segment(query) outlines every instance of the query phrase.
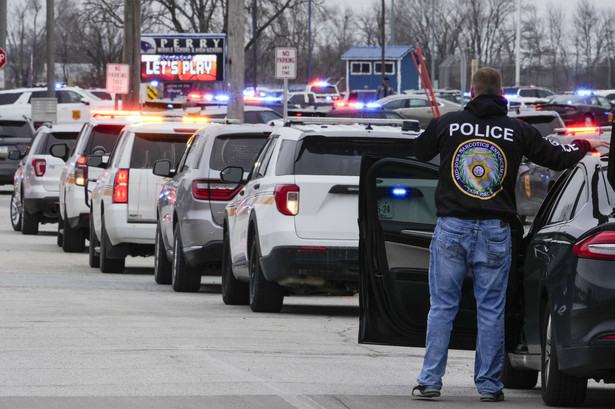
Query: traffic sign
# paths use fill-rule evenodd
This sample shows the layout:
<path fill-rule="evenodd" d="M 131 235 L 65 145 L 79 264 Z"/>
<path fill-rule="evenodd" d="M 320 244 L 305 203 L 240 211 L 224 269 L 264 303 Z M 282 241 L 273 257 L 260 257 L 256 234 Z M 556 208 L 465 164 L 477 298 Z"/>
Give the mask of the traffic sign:
<path fill-rule="evenodd" d="M 275 52 L 275 77 L 278 79 L 296 79 L 297 53 L 296 48 L 292 47 L 276 47 Z"/>
<path fill-rule="evenodd" d="M 5 51 L 1 48 L 0 49 L 0 69 L 2 69 L 6 63 L 7 61 L 7 56 Z"/>
<path fill-rule="evenodd" d="M 130 64 L 107 64 L 106 89 L 106 93 L 125 94 L 129 94 Z"/>

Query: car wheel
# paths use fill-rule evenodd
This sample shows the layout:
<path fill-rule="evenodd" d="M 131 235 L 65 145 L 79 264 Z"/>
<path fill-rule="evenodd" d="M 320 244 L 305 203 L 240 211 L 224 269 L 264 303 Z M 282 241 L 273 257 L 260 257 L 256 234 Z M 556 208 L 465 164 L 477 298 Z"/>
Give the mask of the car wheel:
<path fill-rule="evenodd" d="M 587 387 L 587 379 L 573 376 L 562 373 L 559 368 L 551 316 L 548 306 L 544 312 L 542 326 L 542 345 L 541 368 L 542 397 L 545 404 L 549 406 L 581 406 L 584 401 Z"/>
<path fill-rule="evenodd" d="M 79 253 L 83 252 L 85 248 L 85 242 L 84 231 L 81 229 L 76 229 L 71 227 L 70 222 L 67 220 L 62 222 L 63 226 L 63 233 L 62 248 L 64 252 L 68 252 Z"/>
<path fill-rule="evenodd" d="M 38 214 L 32 214 L 28 212 L 24 209 L 22 217 L 22 234 L 29 235 L 34 235 L 38 234 L 39 226 L 39 218 Z"/>
<path fill-rule="evenodd" d="M 510 362 L 508 354 L 506 354 L 503 370 L 499 378 L 504 385 L 505 388 L 514 389 L 532 389 L 536 385 L 538 377 L 538 371 L 519 369 L 513 367 Z"/>
<path fill-rule="evenodd" d="M 589 115 L 585 115 L 584 119 L 584 123 L 586 127 L 590 127 L 594 126 L 594 120 L 593 116 L 588 114 Z"/>
<path fill-rule="evenodd" d="M 154 276 L 156 284 L 172 284 L 172 263 L 168 259 L 162 236 L 161 228 L 159 223 L 157 223 L 156 230 L 156 236 L 154 260 Z"/>
<path fill-rule="evenodd" d="M 97 251 L 97 246 L 99 249 L 100 243 L 97 237 L 95 232 L 91 215 L 90 214 L 89 229 L 89 247 L 88 251 L 89 255 L 89 263 L 90 267 L 95 268 L 100 268 L 100 251 Z"/>
<path fill-rule="evenodd" d="M 11 195 L 10 208 L 10 213 L 11 223 L 14 231 L 20 231 L 22 227 L 22 217 L 19 211 L 19 203 L 17 198 L 14 193 Z"/>
<path fill-rule="evenodd" d="M 199 270 L 188 265 L 185 259 L 183 251 L 183 245 L 179 225 L 176 225 L 174 233 L 174 254 L 172 266 L 172 288 L 177 292 L 199 292 L 201 281 L 201 275 Z"/>
<path fill-rule="evenodd" d="M 275 282 L 269 281 L 264 277 L 260 264 L 261 255 L 260 246 L 257 237 L 253 237 L 249 262 L 249 305 L 253 312 L 279 312 L 282 308 L 284 295 L 282 287 Z"/>
<path fill-rule="evenodd" d="M 249 287 L 248 283 L 237 280 L 234 276 L 232 270 L 230 252 L 230 244 L 228 232 L 225 232 L 223 242 L 222 262 L 221 281 L 221 290 L 223 302 L 227 305 L 249 305 Z"/>
<path fill-rule="evenodd" d="M 100 252 L 100 270 L 104 273 L 115 273 L 122 274 L 125 268 L 125 258 L 109 258 L 107 255 L 107 250 L 113 246 L 112 245 L 107 235 L 105 227 L 104 219 L 104 215 L 101 214 L 101 229 Z"/>

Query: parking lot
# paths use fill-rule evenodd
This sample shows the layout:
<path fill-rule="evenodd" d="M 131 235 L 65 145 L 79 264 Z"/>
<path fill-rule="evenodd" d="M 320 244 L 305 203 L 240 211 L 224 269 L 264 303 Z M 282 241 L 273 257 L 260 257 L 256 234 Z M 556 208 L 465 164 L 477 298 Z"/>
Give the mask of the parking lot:
<path fill-rule="evenodd" d="M 479 401 L 472 380 L 473 352 L 451 351 L 443 394 L 437 403 L 412 400 L 409 395 L 422 361 L 422 349 L 358 345 L 358 297 L 288 297 L 280 314 L 255 314 L 246 306 L 226 306 L 221 300 L 219 278 L 204 277 L 199 293 L 175 293 L 167 286 L 156 285 L 153 278 L 153 258 L 127 258 L 125 274 L 103 274 L 87 265 L 87 254 L 64 253 L 56 245 L 56 224 L 42 225 L 39 236 L 27 236 L 11 230 L 8 211 L 11 187 L 0 187 L 0 231 L 3 261 L 0 267 L 0 408 L 223 408 L 348 408 L 473 407 Z M 615 397 L 614 386 L 591 383 L 585 407 L 611 407 Z M 531 391 L 506 390 L 506 405 L 517 407 L 535 407 L 542 404 L 539 386 Z"/>

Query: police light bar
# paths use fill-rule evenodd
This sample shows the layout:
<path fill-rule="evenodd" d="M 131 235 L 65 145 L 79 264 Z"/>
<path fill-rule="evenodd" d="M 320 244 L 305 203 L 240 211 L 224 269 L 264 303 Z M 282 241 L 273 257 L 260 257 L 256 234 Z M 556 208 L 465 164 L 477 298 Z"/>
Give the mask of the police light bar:
<path fill-rule="evenodd" d="M 312 85 L 318 87 L 325 87 L 329 85 L 330 84 L 326 81 L 323 81 L 317 80 L 313 82 Z"/>
<path fill-rule="evenodd" d="M 332 117 L 316 117 L 288 116 L 285 126 L 289 126 L 293 124 L 300 124 L 329 125 L 333 124 L 338 125 L 364 125 L 397 126 L 401 126 L 402 131 L 406 131 L 421 132 L 419 120 L 407 119 L 397 119 L 375 118 L 354 118 Z"/>
<path fill-rule="evenodd" d="M 561 128 L 557 128 L 553 131 L 560 134 L 572 135 L 592 133 L 598 133 L 600 134 L 611 130 L 611 126 L 603 126 L 601 127 L 579 127 Z"/>
<path fill-rule="evenodd" d="M 587 96 L 592 95 L 595 93 L 591 90 L 584 89 L 580 89 L 576 91 L 575 94 L 581 96 Z"/>

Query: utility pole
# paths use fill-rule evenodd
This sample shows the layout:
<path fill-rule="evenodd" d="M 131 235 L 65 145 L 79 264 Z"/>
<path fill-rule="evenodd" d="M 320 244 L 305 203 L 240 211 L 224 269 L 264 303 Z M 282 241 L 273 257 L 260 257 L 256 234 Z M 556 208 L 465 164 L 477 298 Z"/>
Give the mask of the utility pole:
<path fill-rule="evenodd" d="M 257 82 L 257 0 L 252 0 L 252 34 L 253 38 L 252 51 L 253 75 L 253 83 L 254 91 L 256 94 Z"/>
<path fill-rule="evenodd" d="M 431 13 L 430 36 L 430 41 L 429 39 L 430 44 L 431 64 L 431 81 L 438 89 L 438 82 L 435 78 L 436 54 L 436 49 L 434 32 L 435 20 L 435 0 L 431 0 Z"/>
<path fill-rule="evenodd" d="M 129 93 L 122 98 L 122 109 L 127 110 L 140 110 L 140 76 L 141 72 L 140 49 L 141 25 L 141 9 L 140 0 L 125 0 L 124 25 L 124 62 L 130 66 Z"/>
<path fill-rule="evenodd" d="M 8 50 L 6 46 L 6 34 L 8 30 L 7 23 L 7 0 L 0 0 L 0 46 L 8 55 Z M 5 88 L 5 76 L 0 72 L 1 79 L 0 80 L 0 89 Z M 5 69 L 0 69 L 1 72 Z"/>
<path fill-rule="evenodd" d="M 391 45 L 396 45 L 396 13 L 392 12 L 391 14 L 390 21 L 390 27 L 391 35 L 390 37 L 391 41 Z M 395 1 L 391 0 L 391 10 L 394 11 L 395 9 Z"/>
<path fill-rule="evenodd" d="M 307 82 L 310 83 L 311 81 L 311 75 L 312 53 L 312 31 L 311 27 L 312 5 L 312 0 L 309 0 L 308 3 L 308 50 L 307 73 Z"/>
<path fill-rule="evenodd" d="M 381 82 L 383 82 L 385 77 L 385 48 L 386 44 L 385 31 L 385 0 L 382 0 L 381 3 L 382 10 L 381 21 L 381 39 L 382 43 L 381 52 Z"/>
<path fill-rule="evenodd" d="M 515 63 L 515 86 L 520 86 L 520 59 L 521 25 L 521 21 L 520 23 L 521 15 L 521 0 L 517 0 L 517 11 L 516 16 L 517 20 L 516 33 L 515 52 L 516 56 Z"/>
<path fill-rule="evenodd" d="M 245 61 L 244 40 L 245 34 L 243 0 L 228 0 L 228 31 L 227 35 L 228 43 L 227 47 L 228 53 L 228 76 L 227 80 L 230 97 L 228 105 L 227 117 L 231 119 L 237 119 L 244 122 L 244 104 L 243 97 L 244 79 Z"/>
<path fill-rule="evenodd" d="M 46 0 L 46 25 L 47 37 L 46 41 L 47 49 L 47 97 L 54 98 L 56 97 L 55 92 L 55 41 L 54 18 L 54 0 Z"/>

